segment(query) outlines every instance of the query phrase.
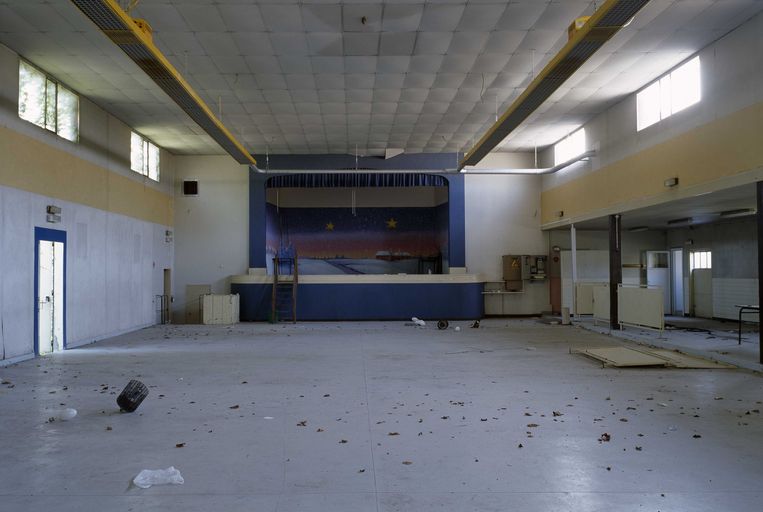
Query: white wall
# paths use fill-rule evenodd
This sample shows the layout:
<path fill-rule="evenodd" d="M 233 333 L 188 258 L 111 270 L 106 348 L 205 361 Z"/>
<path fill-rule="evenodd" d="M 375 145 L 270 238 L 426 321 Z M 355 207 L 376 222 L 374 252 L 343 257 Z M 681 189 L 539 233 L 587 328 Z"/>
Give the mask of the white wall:
<path fill-rule="evenodd" d="M 465 225 L 466 263 L 467 273 L 478 274 L 487 281 L 502 281 L 502 255 L 512 254 L 527 255 L 548 255 L 547 237 L 540 229 L 540 204 L 541 178 L 537 176 L 487 175 L 466 175 L 465 180 Z M 503 296 L 503 314 L 537 314 L 550 309 L 548 283 L 528 283 L 523 294 Z M 495 304 L 490 302 L 490 313 L 496 313 L 501 310 L 493 311 Z M 495 301 L 496 297 L 488 297 L 487 301 Z"/>
<path fill-rule="evenodd" d="M 154 295 L 163 293 L 163 269 L 172 267 L 172 244 L 165 242 L 165 231 L 173 228 L 6 186 L 0 186 L 0 361 L 7 363 L 33 354 L 34 290 L 34 226 L 63 230 L 67 233 L 66 311 L 67 327 L 67 346 L 73 347 L 115 334 L 153 324 L 155 320 Z M 163 150 L 161 156 L 161 183 L 153 182 L 129 169 L 130 128 L 85 98 L 80 96 L 80 141 L 71 143 L 18 117 L 18 55 L 0 44 L 0 125 L 58 150 L 51 155 L 68 153 L 99 166 L 106 170 L 168 194 L 173 194 L 173 157 Z M 48 224 L 45 218 L 46 205 L 62 206 L 62 223 Z M 5 172 L 24 172 L 19 170 L 10 171 L 0 165 L 0 184 Z M 116 187 L 103 193 L 120 194 Z M 18 151 L 30 151 L 26 146 Z M 67 181 L 66 186 L 77 186 Z"/>
<path fill-rule="evenodd" d="M 246 274 L 248 269 L 249 237 L 249 170 L 228 156 L 177 156 L 176 161 L 175 227 L 175 260 L 173 282 L 173 322 L 182 322 L 185 317 L 187 285 L 210 284 L 214 293 L 229 293 L 231 275 Z M 182 184 L 183 180 L 197 180 L 199 184 L 199 196 L 182 196 Z"/>
<path fill-rule="evenodd" d="M 712 316 L 718 318 L 736 319 L 738 311 L 735 304 L 758 304 L 757 233 L 757 227 L 755 216 L 710 224 L 668 231 L 668 244 L 672 247 L 684 247 L 684 275 L 687 285 L 690 281 L 689 268 L 689 256 L 691 251 L 711 250 L 712 254 Z M 690 295 L 687 304 L 687 312 L 691 311 L 692 305 Z M 745 320 L 753 320 L 753 315 L 746 315 Z"/>
<path fill-rule="evenodd" d="M 697 127 L 763 101 L 763 68 L 760 64 L 760 55 L 763 50 L 763 13 L 758 15 L 699 52 L 701 67 L 702 98 L 700 102 L 638 133 L 636 129 L 636 94 L 631 94 L 585 124 L 588 149 L 597 148 L 598 152 L 590 164 L 580 163 L 552 175 L 545 176 L 543 183 L 544 190 L 558 186 Z M 542 153 L 542 163 L 547 164 L 552 158 L 553 146 Z M 687 60 L 691 55 L 685 54 Z"/>
<path fill-rule="evenodd" d="M 67 347 L 74 347 L 113 335 L 153 324 L 156 318 L 154 296 L 163 293 L 163 268 L 170 268 L 172 263 L 172 244 L 164 241 L 167 227 L 96 209 L 11 188 L 0 186 L 0 268 L 2 272 L 0 289 L 0 359 L 11 359 L 33 353 L 34 297 L 34 226 L 62 230 L 67 233 L 66 309 L 67 331 Z M 46 207 L 49 203 L 62 207 L 62 222 L 54 224 L 46 223 Z"/>

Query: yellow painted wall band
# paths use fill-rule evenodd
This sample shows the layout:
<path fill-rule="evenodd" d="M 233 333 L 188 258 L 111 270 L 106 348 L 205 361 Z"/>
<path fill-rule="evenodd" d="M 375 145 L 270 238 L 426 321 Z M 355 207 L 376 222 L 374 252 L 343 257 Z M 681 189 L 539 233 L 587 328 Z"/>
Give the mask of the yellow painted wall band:
<path fill-rule="evenodd" d="M 64 200 L 146 221 L 169 226 L 173 225 L 173 197 L 142 183 L 117 174 L 86 160 L 5 127 L 0 127 L 0 154 L 4 160 L 0 164 L 0 185 L 11 187 L 42 195 Z"/>
<path fill-rule="evenodd" d="M 541 195 L 542 224 L 558 221 L 555 212 L 562 210 L 566 217 L 581 217 L 597 211 L 615 207 L 633 200 L 664 195 L 667 203 L 671 198 L 663 184 L 666 179 L 678 176 L 680 187 L 696 186 L 757 169 L 763 166 L 763 103 L 759 103 L 696 128 L 566 183 L 545 191 Z"/>

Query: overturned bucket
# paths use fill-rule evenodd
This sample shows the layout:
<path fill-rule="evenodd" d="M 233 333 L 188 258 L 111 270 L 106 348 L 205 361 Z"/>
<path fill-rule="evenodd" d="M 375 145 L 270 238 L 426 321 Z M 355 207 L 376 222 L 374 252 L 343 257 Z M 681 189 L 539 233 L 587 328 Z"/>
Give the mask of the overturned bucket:
<path fill-rule="evenodd" d="M 148 388 L 141 382 L 137 380 L 130 380 L 117 398 L 117 403 L 122 411 L 127 412 L 132 412 L 136 410 L 149 393 Z"/>

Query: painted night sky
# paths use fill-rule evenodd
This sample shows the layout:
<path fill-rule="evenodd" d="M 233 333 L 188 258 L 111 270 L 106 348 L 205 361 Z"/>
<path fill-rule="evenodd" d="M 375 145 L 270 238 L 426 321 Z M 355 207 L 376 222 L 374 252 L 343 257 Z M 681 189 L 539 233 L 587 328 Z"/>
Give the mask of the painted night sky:
<path fill-rule="evenodd" d="M 352 265 L 352 273 L 379 273 L 416 272 L 419 258 L 435 258 L 447 252 L 448 227 L 447 204 L 436 207 L 407 207 L 357 208 L 354 214 L 351 208 L 278 208 L 268 203 L 268 227 L 267 244 L 269 253 L 275 255 L 279 249 L 295 248 L 301 261 L 308 259 L 331 260 L 337 267 Z M 306 263 L 304 273 L 311 273 L 309 267 Z M 400 260 L 410 260 L 409 264 L 404 266 Z M 340 260 L 354 260 L 349 263 Z"/>

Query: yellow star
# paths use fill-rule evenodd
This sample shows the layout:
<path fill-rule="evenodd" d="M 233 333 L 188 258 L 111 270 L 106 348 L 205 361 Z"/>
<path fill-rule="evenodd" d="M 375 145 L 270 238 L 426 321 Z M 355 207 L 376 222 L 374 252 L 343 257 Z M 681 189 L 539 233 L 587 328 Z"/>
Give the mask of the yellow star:
<path fill-rule="evenodd" d="M 397 220 L 393 218 L 391 218 L 385 222 L 388 229 L 396 229 L 397 225 Z"/>
<path fill-rule="evenodd" d="M 333 231 L 335 226 L 334 225 L 332 222 L 330 222 L 325 225 L 325 229 L 328 231 Z"/>

